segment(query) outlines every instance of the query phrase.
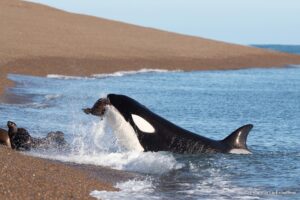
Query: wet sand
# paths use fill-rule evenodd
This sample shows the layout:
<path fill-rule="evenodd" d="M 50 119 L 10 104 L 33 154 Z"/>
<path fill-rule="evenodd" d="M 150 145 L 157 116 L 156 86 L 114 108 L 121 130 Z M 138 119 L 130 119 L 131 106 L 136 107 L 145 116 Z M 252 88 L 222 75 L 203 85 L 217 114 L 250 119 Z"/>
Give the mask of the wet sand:
<path fill-rule="evenodd" d="M 107 73 L 123 70 L 137 70 L 143 68 L 193 70 L 234 69 L 256 67 L 279 67 L 291 64 L 300 64 L 300 56 L 274 52 L 256 48 L 232 44 L 167 32 L 94 17 L 65 12 L 60 10 L 37 4 L 15 0 L 0 0 L 0 28 L 1 32 L 0 43 L 0 101 L 23 103 L 23 99 L 4 93 L 6 88 L 14 85 L 7 78 L 7 74 L 13 73 L 43 76 L 50 74 L 88 76 L 92 74 Z M 89 199 L 89 193 L 93 190 L 115 190 L 112 186 L 116 181 L 130 179 L 135 175 L 100 167 L 76 165 L 56 162 L 27 156 L 0 146 L 0 168 L 1 172 L 0 187 L 0 199 Z"/>
<path fill-rule="evenodd" d="M 94 199 L 89 197 L 89 193 L 94 190 L 104 190 L 115 191 L 116 189 L 112 187 L 113 182 L 106 181 L 106 184 L 104 181 L 100 182 L 98 176 L 101 178 L 101 173 L 109 172 L 110 175 L 114 177 L 114 170 L 107 169 L 103 172 L 103 168 L 98 167 L 100 169 L 98 174 L 88 172 L 87 170 L 79 169 L 75 167 L 60 163 L 24 155 L 19 152 L 16 152 L 1 145 L 0 148 L 0 168 L 1 172 L 0 189 L 0 199 L 77 199 Z M 122 177 L 119 172 L 116 172 L 116 177 Z"/>

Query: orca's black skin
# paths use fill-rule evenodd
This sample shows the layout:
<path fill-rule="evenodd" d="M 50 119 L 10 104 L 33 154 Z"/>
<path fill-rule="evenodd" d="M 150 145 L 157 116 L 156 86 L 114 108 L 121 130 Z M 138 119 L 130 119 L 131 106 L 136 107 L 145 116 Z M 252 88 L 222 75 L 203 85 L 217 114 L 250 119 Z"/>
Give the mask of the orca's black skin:
<path fill-rule="evenodd" d="M 105 109 L 103 105 L 103 99 L 109 104 L 115 107 L 121 114 L 127 122 L 129 122 L 135 131 L 139 140 L 145 151 L 168 151 L 176 153 L 230 153 L 231 150 L 240 150 L 251 153 L 247 148 L 246 141 L 248 134 L 253 127 L 251 124 L 245 125 L 236 130 L 223 140 L 215 140 L 204 137 L 186 130 L 170 122 L 149 110 L 143 105 L 131 98 L 124 95 L 110 94 L 106 98 L 99 99 L 91 109 L 84 109 L 85 113 L 100 116 Z M 153 126 L 155 130 L 154 133 L 149 133 L 141 131 L 135 123 L 132 117 L 132 114 L 140 116 Z"/>

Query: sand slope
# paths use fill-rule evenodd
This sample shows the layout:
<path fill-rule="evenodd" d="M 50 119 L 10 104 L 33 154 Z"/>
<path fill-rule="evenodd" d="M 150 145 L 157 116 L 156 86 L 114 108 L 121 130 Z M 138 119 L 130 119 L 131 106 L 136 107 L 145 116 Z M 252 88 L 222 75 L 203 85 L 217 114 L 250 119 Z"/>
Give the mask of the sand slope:
<path fill-rule="evenodd" d="M 254 48 L 224 43 L 201 38 L 187 36 L 118 22 L 94 17 L 70 13 L 37 4 L 14 0 L 0 0 L 0 28 L 1 32 L 0 43 L 0 68 L 1 74 L 0 81 L 1 85 L 0 92 L 7 83 L 6 73 L 21 73 L 37 75 L 44 75 L 51 73 L 78 75 L 88 75 L 94 73 L 109 72 L 120 70 L 146 68 L 162 68 L 171 69 L 178 68 L 186 70 L 201 69 L 219 69 L 266 66 L 280 66 L 293 63 L 300 63 L 300 56 L 276 53 Z"/>
<path fill-rule="evenodd" d="M 0 145 L 0 168 L 1 172 L 0 183 L 0 199 L 79 199 L 94 199 L 89 196 L 89 193 L 94 190 L 107 190 L 112 191 L 117 190 L 109 184 L 100 183 L 96 178 L 92 178 L 89 173 L 88 173 L 83 170 L 79 170 L 73 167 L 66 166 L 66 165 L 32 157 L 26 156 L 8 149 Z"/>

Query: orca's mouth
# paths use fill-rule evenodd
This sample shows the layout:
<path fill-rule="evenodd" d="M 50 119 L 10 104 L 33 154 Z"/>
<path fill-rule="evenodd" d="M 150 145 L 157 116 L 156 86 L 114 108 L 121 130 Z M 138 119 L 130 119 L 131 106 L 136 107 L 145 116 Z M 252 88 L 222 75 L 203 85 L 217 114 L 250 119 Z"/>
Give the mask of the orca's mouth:
<path fill-rule="evenodd" d="M 93 106 L 92 108 L 87 108 L 81 109 L 87 114 L 91 114 L 96 116 L 103 117 L 106 111 L 107 107 L 107 105 L 111 105 L 109 99 L 107 98 L 100 98 Z"/>

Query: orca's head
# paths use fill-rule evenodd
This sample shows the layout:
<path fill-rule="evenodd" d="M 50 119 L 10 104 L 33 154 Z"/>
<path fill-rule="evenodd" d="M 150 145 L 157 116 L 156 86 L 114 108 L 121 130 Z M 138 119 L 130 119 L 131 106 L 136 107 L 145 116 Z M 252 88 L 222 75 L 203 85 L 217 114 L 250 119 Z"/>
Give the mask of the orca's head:
<path fill-rule="evenodd" d="M 93 106 L 92 108 L 87 108 L 81 109 L 87 114 L 91 114 L 93 115 L 102 117 L 105 113 L 107 104 L 108 105 L 110 105 L 109 99 L 107 98 L 100 98 Z"/>

